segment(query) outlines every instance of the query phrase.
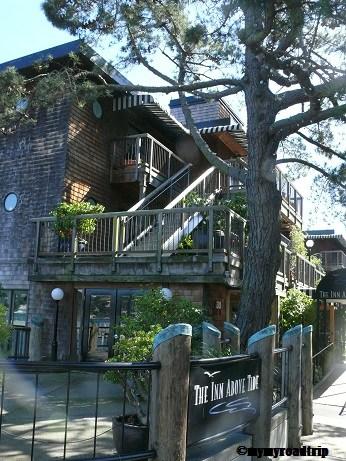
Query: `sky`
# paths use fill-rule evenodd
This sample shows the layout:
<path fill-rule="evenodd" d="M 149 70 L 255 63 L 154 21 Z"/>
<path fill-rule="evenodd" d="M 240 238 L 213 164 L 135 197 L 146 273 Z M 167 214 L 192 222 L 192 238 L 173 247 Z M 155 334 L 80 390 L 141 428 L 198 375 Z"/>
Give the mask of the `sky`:
<path fill-rule="evenodd" d="M 1 45 L 0 52 L 0 63 L 64 43 L 77 39 L 66 32 L 54 28 L 47 20 L 41 8 L 42 0 L 0 0 L 0 41 Z M 321 229 L 334 228 L 337 233 L 344 233 L 346 236 L 346 228 L 344 223 L 336 222 L 334 218 L 324 219 L 326 214 L 324 208 L 318 209 L 309 202 L 309 196 L 315 193 L 312 189 L 312 177 L 298 179 L 294 184 L 305 199 L 304 202 L 304 229 L 308 228 Z M 121 71 L 134 83 L 140 83 L 161 84 L 158 80 L 147 72 L 142 70 L 139 72 L 133 68 L 128 72 Z M 112 55 L 109 50 L 97 50 L 107 59 L 111 59 Z M 325 204 L 325 208 L 332 206 L 334 204 Z M 234 108 L 239 111 L 239 106 Z M 240 118 L 244 119 L 244 115 Z"/>

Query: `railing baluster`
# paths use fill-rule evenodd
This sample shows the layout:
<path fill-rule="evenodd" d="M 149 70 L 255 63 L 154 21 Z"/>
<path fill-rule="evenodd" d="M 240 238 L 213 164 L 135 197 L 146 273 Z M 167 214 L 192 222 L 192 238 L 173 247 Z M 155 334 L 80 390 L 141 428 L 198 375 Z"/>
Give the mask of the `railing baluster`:
<path fill-rule="evenodd" d="M 35 391 L 34 404 L 33 423 L 32 433 L 31 452 L 31 461 L 35 460 L 34 459 L 34 444 L 35 440 L 36 422 L 37 410 L 38 390 L 38 384 L 39 380 L 38 373 L 36 373 L 35 376 Z"/>
<path fill-rule="evenodd" d="M 0 411 L 0 441 L 1 439 L 2 433 L 2 429 L 3 411 L 4 401 L 5 383 L 5 371 L 3 371 L 2 374 L 1 394 Z"/>
<path fill-rule="evenodd" d="M 122 427 L 121 442 L 121 446 L 123 450 L 124 446 L 124 437 L 125 415 L 126 409 L 127 383 L 127 369 L 124 374 L 125 374 L 124 390 L 123 395 L 123 399 L 122 418 Z"/>
<path fill-rule="evenodd" d="M 63 456 L 63 460 L 67 459 L 66 458 L 66 454 L 67 436 L 67 430 L 68 422 L 69 410 L 70 390 L 70 370 L 68 370 L 67 375 L 67 388 L 66 397 L 65 414 L 65 418 L 64 437 Z"/>
<path fill-rule="evenodd" d="M 96 394 L 95 413 L 95 417 L 94 436 L 93 453 L 93 457 L 95 460 L 96 455 L 96 451 L 97 431 L 98 415 L 99 395 L 99 387 L 100 377 L 100 373 L 97 373 L 97 377 Z"/>

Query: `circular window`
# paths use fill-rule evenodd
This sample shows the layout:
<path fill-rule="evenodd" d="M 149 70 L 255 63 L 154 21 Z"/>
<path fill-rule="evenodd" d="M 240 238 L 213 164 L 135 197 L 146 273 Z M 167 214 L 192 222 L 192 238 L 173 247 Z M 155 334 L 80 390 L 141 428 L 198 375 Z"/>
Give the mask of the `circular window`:
<path fill-rule="evenodd" d="M 98 101 L 94 101 L 92 106 L 92 110 L 94 115 L 97 119 L 101 119 L 101 118 L 103 114 L 102 106 L 101 105 Z"/>
<path fill-rule="evenodd" d="M 4 206 L 5 210 L 9 212 L 13 211 L 16 207 L 17 206 L 18 198 L 16 194 L 14 193 L 9 193 L 5 198 L 4 202 Z"/>

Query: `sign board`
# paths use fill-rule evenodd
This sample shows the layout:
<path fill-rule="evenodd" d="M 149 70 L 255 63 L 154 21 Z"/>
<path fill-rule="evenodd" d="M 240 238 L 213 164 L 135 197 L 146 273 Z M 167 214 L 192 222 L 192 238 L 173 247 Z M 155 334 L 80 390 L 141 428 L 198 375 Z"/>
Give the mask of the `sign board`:
<path fill-rule="evenodd" d="M 260 375 L 261 360 L 257 358 L 247 358 L 223 363 L 217 361 L 211 365 L 204 365 L 202 360 L 200 365 L 193 364 L 190 375 L 188 436 L 188 445 L 234 430 L 258 416 L 259 403 Z"/>
<path fill-rule="evenodd" d="M 346 290 L 319 290 L 317 294 L 317 296 L 319 299 L 323 299 L 340 300 L 346 299 Z"/>

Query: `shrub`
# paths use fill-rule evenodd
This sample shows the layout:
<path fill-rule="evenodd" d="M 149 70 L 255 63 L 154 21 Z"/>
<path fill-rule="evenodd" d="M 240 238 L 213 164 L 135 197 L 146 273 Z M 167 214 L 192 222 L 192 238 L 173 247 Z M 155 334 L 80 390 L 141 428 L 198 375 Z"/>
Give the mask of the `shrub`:
<path fill-rule="evenodd" d="M 54 229 L 58 236 L 62 238 L 69 238 L 71 235 L 75 217 L 82 214 L 95 214 L 102 213 L 105 209 L 103 205 L 98 204 L 94 205 L 88 202 L 81 202 L 71 203 L 61 202 L 55 209 L 50 212 L 52 216 L 56 217 L 56 221 L 54 225 Z M 95 218 L 78 219 L 77 228 L 77 236 L 90 234 L 95 231 L 97 222 Z"/>
<path fill-rule="evenodd" d="M 10 337 L 11 331 L 11 327 L 8 325 L 7 320 L 7 311 L 6 307 L 2 304 L 0 304 L 0 348 L 2 349 L 6 349 Z"/>
<path fill-rule="evenodd" d="M 154 289 L 141 296 L 136 297 L 132 314 L 122 317 L 120 325 L 115 328 L 117 340 L 114 346 L 114 356 L 108 361 L 113 362 L 131 362 L 146 361 L 151 359 L 154 336 L 162 329 L 171 324 L 180 323 L 188 323 L 192 325 L 198 325 L 205 319 L 202 307 L 194 304 L 190 300 L 174 297 L 167 301 L 159 289 Z M 145 375 L 137 372 L 127 372 L 126 381 L 122 373 L 112 371 L 105 374 L 105 378 L 126 388 L 128 402 L 134 407 L 140 420 L 144 421 L 147 406 L 148 382 Z"/>
<path fill-rule="evenodd" d="M 315 317 L 315 301 L 304 293 L 296 289 L 288 290 L 286 298 L 283 299 L 280 304 L 280 329 L 282 333 L 288 330 L 296 325 L 301 323 L 306 325 L 314 323 Z"/>

